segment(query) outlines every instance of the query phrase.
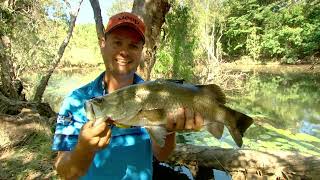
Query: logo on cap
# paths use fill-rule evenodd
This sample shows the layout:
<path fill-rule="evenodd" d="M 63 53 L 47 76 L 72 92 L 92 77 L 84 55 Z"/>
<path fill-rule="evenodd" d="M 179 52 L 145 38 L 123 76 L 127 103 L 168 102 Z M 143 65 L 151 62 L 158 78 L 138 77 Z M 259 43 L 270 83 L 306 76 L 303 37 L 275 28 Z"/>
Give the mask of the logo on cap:
<path fill-rule="evenodd" d="M 121 16 L 123 17 L 119 17 L 118 20 L 120 21 L 125 20 L 129 20 L 133 22 L 134 24 L 139 25 L 139 21 L 136 19 L 132 17 L 128 16 Z"/>
<path fill-rule="evenodd" d="M 107 33 L 114 29 L 115 28 L 120 26 L 125 25 L 129 26 L 133 28 L 142 36 L 143 40 L 145 39 L 144 35 L 145 31 L 145 26 L 143 22 L 139 17 L 132 13 L 127 12 L 123 12 L 110 17 L 110 18 L 107 26 L 105 30 L 105 33 Z"/>

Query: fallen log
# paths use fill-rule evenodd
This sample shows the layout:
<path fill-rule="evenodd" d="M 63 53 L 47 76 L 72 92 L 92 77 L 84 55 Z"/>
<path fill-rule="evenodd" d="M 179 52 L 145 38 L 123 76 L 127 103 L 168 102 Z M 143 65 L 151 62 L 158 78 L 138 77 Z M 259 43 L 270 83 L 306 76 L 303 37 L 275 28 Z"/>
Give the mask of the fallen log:
<path fill-rule="evenodd" d="M 30 109 L 23 108 L 21 112 L 17 115 L 0 114 L 0 135 L 1 139 L 0 144 L 0 155 L 2 150 L 13 147 L 26 144 L 26 143 L 30 143 L 28 140 L 37 135 L 46 134 L 46 136 L 52 136 L 50 128 L 54 127 L 55 119 L 56 121 L 56 115 L 49 118 L 45 116 L 40 116 L 40 114 Z"/>
<path fill-rule="evenodd" d="M 52 109 L 48 103 L 34 102 L 23 101 L 11 99 L 5 96 L 0 92 L 0 114 L 16 115 L 20 113 L 24 109 L 31 109 L 36 112 L 37 112 L 42 116 L 49 117 L 47 118 L 55 116 L 56 114 Z"/>
<path fill-rule="evenodd" d="M 200 173 L 199 168 L 201 169 L 205 168 L 216 169 L 228 172 L 232 177 L 232 179 L 320 179 L 320 157 L 303 155 L 299 153 L 283 151 L 261 151 L 245 149 L 227 149 L 215 147 L 188 145 L 177 145 L 176 149 L 166 163 L 173 164 L 187 165 L 192 171 L 193 176 L 197 178 L 197 173 Z M 189 167 L 193 165 L 193 169 Z"/>

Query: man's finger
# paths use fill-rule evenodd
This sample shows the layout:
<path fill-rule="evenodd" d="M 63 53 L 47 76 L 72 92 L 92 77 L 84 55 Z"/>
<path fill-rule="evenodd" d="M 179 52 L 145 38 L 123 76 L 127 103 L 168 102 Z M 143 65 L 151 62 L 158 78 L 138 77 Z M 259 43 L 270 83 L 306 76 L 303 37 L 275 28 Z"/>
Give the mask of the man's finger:
<path fill-rule="evenodd" d="M 92 120 L 90 120 L 82 126 L 82 129 L 87 129 L 93 126 L 94 121 Z"/>
<path fill-rule="evenodd" d="M 109 144 L 109 142 L 111 138 L 111 131 L 112 130 L 108 129 L 104 131 L 103 132 L 100 136 L 100 140 L 98 144 L 98 147 L 102 148 L 103 147 L 104 147 Z"/>
<path fill-rule="evenodd" d="M 185 112 L 184 108 L 179 108 L 177 111 L 176 115 L 175 113 L 176 125 L 175 130 L 180 130 L 184 129 L 185 123 Z"/>
<path fill-rule="evenodd" d="M 114 125 L 114 120 L 113 120 L 110 118 L 108 118 L 105 122 L 108 124 L 112 125 L 113 123 Z"/>
<path fill-rule="evenodd" d="M 100 138 L 98 137 L 94 137 L 90 138 L 88 142 L 90 147 L 95 147 L 98 143 Z"/>
<path fill-rule="evenodd" d="M 204 123 L 204 120 L 200 113 L 196 112 L 195 113 L 195 120 L 194 129 L 197 130 L 201 130 L 202 127 Z"/>
<path fill-rule="evenodd" d="M 103 122 L 101 123 L 96 126 L 92 127 L 89 129 L 88 129 L 86 133 L 88 133 L 90 137 L 92 137 L 97 136 L 101 133 L 107 128 L 109 128 L 106 122 Z"/>
<path fill-rule="evenodd" d="M 186 108 L 185 111 L 185 119 L 186 117 L 185 125 L 185 129 L 193 129 L 195 122 L 194 112 L 192 111 L 188 108 Z"/>

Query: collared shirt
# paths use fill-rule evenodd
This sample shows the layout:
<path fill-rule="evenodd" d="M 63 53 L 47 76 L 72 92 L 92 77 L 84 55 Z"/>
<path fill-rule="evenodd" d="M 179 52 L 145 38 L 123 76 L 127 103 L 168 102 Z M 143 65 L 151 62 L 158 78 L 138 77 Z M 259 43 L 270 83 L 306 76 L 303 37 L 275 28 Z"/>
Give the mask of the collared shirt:
<path fill-rule="evenodd" d="M 124 180 L 141 180 L 152 179 L 152 157 L 153 157 L 150 138 L 145 128 L 140 127 L 124 128 L 119 128 L 112 125 L 112 136 L 109 145 L 96 153 L 88 171 L 86 175 L 80 178 L 82 179 L 99 180 L 97 179 Z M 95 80 L 84 86 L 71 92 L 65 99 L 58 115 L 52 149 L 55 151 L 69 151 L 73 150 L 78 140 L 78 136 L 81 128 L 88 120 L 85 115 L 84 104 L 89 99 L 107 94 L 104 88 L 104 83 L 103 79 L 105 73 L 101 73 Z M 134 79 L 134 84 L 144 82 L 141 78 L 135 74 Z"/>

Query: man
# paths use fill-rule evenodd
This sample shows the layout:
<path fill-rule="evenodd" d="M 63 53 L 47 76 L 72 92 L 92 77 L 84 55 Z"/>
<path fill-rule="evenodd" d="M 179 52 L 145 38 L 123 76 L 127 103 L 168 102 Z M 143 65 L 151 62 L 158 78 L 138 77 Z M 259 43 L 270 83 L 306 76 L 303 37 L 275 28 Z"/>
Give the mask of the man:
<path fill-rule="evenodd" d="M 58 151 L 58 156 L 55 164 L 58 174 L 65 179 L 128 179 L 152 179 L 152 160 L 153 156 L 160 160 L 165 160 L 175 148 L 175 131 L 183 129 L 200 129 L 203 124 L 203 119 L 199 114 L 183 108 L 178 109 L 167 116 L 168 120 L 167 127 L 172 132 L 167 134 L 164 148 L 162 148 L 152 140 L 143 127 L 122 128 L 111 125 L 107 122 L 98 125 L 93 127 L 93 123 L 86 118 L 84 107 L 84 102 L 94 97 L 101 96 L 123 87 L 144 81 L 135 73 L 140 62 L 143 47 L 145 40 L 144 34 L 145 25 L 135 14 L 124 12 L 111 17 L 105 31 L 105 38 L 101 40 L 100 47 L 106 70 L 96 79 L 90 83 L 70 93 L 65 99 L 58 116 L 53 145 L 53 150 Z"/>

